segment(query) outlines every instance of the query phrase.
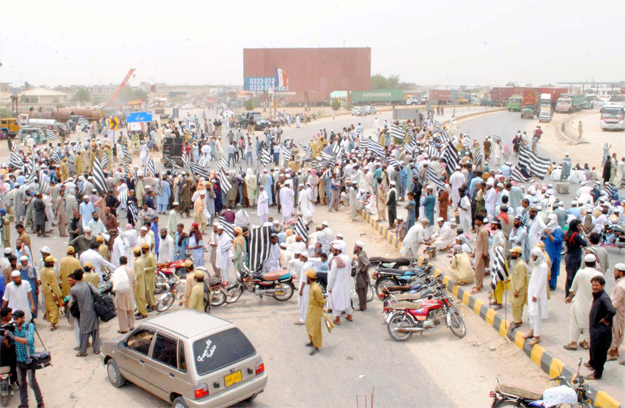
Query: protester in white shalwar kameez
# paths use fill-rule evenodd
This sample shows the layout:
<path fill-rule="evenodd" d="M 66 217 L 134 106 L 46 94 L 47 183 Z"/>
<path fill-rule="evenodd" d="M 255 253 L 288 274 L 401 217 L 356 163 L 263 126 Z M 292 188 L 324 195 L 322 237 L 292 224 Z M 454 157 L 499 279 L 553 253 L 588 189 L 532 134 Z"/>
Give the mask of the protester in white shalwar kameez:
<path fill-rule="evenodd" d="M 269 251 L 269 255 L 266 261 L 264 262 L 262 273 L 268 272 L 275 271 L 280 269 L 280 263 L 281 251 L 280 247 L 278 243 L 278 238 L 276 234 L 272 235 L 270 250 Z"/>
<path fill-rule="evenodd" d="M 408 231 L 402 243 L 400 251 L 400 255 L 401 255 L 410 259 L 418 258 L 418 252 L 421 244 L 425 243 L 425 234 L 424 225 L 426 226 L 430 223 L 426 220 L 423 220 L 414 224 Z"/>
<path fill-rule="evenodd" d="M 314 212 L 314 206 L 310 198 L 311 198 L 310 191 L 305 188 L 303 184 L 300 184 L 299 187 L 300 189 L 299 194 L 298 209 L 302 214 L 306 221 L 311 222 Z"/>
<path fill-rule="evenodd" d="M 485 206 L 489 220 L 492 220 L 496 216 L 495 211 L 496 202 L 497 198 L 497 192 L 495 188 L 491 186 L 487 191 L 484 198 L 485 202 Z"/>
<path fill-rule="evenodd" d="M 603 276 L 602 273 L 595 269 L 596 259 L 595 255 L 591 254 L 584 255 L 584 260 L 586 267 L 577 271 L 571 287 L 569 296 L 566 298 L 566 302 L 572 304 L 572 310 L 569 327 L 569 336 L 571 343 L 565 346 L 566 349 L 577 349 L 577 342 L 581 336 L 581 343 L 587 345 L 590 340 L 589 331 L 589 320 L 590 312 L 594 298 L 593 295 L 591 279 L 595 276 Z"/>
<path fill-rule="evenodd" d="M 261 220 L 261 225 L 268 221 L 268 196 L 263 185 L 259 185 L 259 192 L 257 207 L 257 213 Z"/>
<path fill-rule="evenodd" d="M 441 216 L 437 220 L 439 227 L 438 231 L 432 235 L 433 244 L 439 250 L 445 249 L 449 247 L 454 244 L 455 238 L 451 225 L 448 221 L 445 221 Z"/>
<path fill-rule="evenodd" d="M 224 231 L 221 225 L 216 226 L 218 236 L 217 241 L 216 261 L 216 265 L 220 272 L 221 276 L 228 279 L 229 286 L 237 282 L 236 276 L 230 276 L 230 267 L 231 262 L 229 252 L 233 245 L 232 240 Z"/>
<path fill-rule="evenodd" d="M 285 223 L 290 221 L 293 214 L 294 206 L 294 193 L 292 189 L 290 180 L 288 180 L 285 185 L 285 186 L 280 189 L 280 200 L 282 217 L 282 221 Z"/>
<path fill-rule="evenodd" d="M 144 169 L 147 165 L 148 155 L 148 148 L 144 141 L 141 142 L 140 153 L 140 159 L 141 165 Z"/>
<path fill-rule="evenodd" d="M 121 232 L 115 239 L 113 243 L 113 247 L 111 261 L 117 267 L 121 266 L 119 260 L 121 256 L 125 256 L 129 259 L 133 259 L 130 256 L 130 245 L 127 237 L 126 237 L 124 232 Z"/>
<path fill-rule="evenodd" d="M 347 320 L 352 320 L 351 315 L 353 311 L 350 298 L 351 274 L 351 261 L 348 255 L 341 254 L 341 246 L 335 243 L 332 247 L 333 258 L 330 261 L 330 270 L 328 276 L 328 291 L 331 301 L 332 313 L 335 318 L 335 324 L 340 324 L 340 316 L 344 311 L 347 315 Z"/>
<path fill-rule="evenodd" d="M 541 248 L 537 247 L 532 249 L 531 254 L 532 261 L 534 266 L 530 278 L 528 286 L 528 307 L 531 331 L 523 338 L 534 338 L 527 345 L 533 345 L 539 343 L 541 334 L 542 320 L 548 318 L 548 300 L 547 295 L 548 267 Z"/>
<path fill-rule="evenodd" d="M 529 247 L 532 248 L 538 243 L 542 240 L 542 237 L 546 228 L 546 224 L 544 222 L 541 217 L 537 216 L 537 207 L 531 207 L 529 211 L 529 222 L 528 233 Z"/>
<path fill-rule="evenodd" d="M 450 177 L 449 182 L 451 186 L 451 201 L 452 207 L 457 207 L 459 202 L 461 198 L 459 192 L 460 187 L 465 183 L 466 183 L 466 179 L 463 173 L 460 172 L 460 167 L 458 166 L 455 171 Z"/>

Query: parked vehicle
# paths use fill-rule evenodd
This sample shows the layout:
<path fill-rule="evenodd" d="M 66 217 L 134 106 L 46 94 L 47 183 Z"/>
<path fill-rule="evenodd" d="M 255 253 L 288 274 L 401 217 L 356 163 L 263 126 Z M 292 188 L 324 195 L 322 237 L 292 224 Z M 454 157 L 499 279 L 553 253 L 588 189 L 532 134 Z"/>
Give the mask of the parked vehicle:
<path fill-rule="evenodd" d="M 425 299 L 415 302 L 399 302 L 393 305 L 393 312 L 389 313 L 385 321 L 387 325 L 387 330 L 391 338 L 401 342 L 406 341 L 412 337 L 413 333 L 422 332 L 426 330 L 436 329 L 445 324 L 457 337 L 462 338 L 466 335 L 466 326 L 460 312 L 447 292 L 444 285 L 437 287 L 436 293 L 430 295 Z"/>
<path fill-rule="evenodd" d="M 546 93 L 542 93 L 540 97 L 539 105 L 542 109 L 542 107 L 548 107 L 550 110 L 552 106 L 552 103 L 551 94 Z"/>
<path fill-rule="evenodd" d="M 113 339 L 103 340 L 100 353 L 103 363 L 106 367 L 109 380 L 114 387 L 120 388 L 129 381 L 178 408 L 196 407 L 201 408 L 230 406 L 245 400 L 251 401 L 264 391 L 268 379 L 263 360 L 250 341 L 235 324 L 210 315 L 192 310 L 180 310 L 157 316 L 142 324 L 130 333 Z"/>
<path fill-rule="evenodd" d="M 165 290 L 165 284 L 169 281 L 169 277 L 174 274 L 178 276 L 178 277 L 182 277 L 186 275 L 186 268 L 184 267 L 185 259 L 181 259 L 168 264 L 157 264 L 155 275 L 155 294 L 162 294 Z"/>
<path fill-rule="evenodd" d="M 521 109 L 523 99 L 521 95 L 514 95 L 508 99 L 507 109 L 510 111 L 514 111 L 519 112 Z"/>
<path fill-rule="evenodd" d="M 352 263 L 351 275 L 354 281 L 351 287 L 350 296 L 352 299 L 352 308 L 354 299 L 358 299 L 358 295 L 355 290 L 356 280 L 356 272 L 357 264 L 354 260 Z M 319 272 L 318 275 L 318 282 L 321 288 L 323 294 L 325 294 L 327 290 L 327 273 Z M 374 297 L 374 288 L 372 284 L 369 284 L 369 286 L 367 289 L 366 301 L 371 302 Z"/>
<path fill-rule="evenodd" d="M 47 138 L 45 134 L 41 129 L 37 127 L 25 126 L 21 126 L 18 135 L 18 137 L 22 142 L 26 142 L 31 137 L 36 143 L 40 144 L 47 143 Z"/>
<path fill-rule="evenodd" d="M 621 227 L 618 223 L 607 223 L 601 233 L 600 240 L 600 245 L 604 245 L 606 244 L 610 245 L 614 245 L 619 248 L 625 248 L 625 228 Z"/>
<path fill-rule="evenodd" d="M 20 127 L 17 119 L 15 118 L 4 118 L 0 119 L 0 131 L 2 131 L 10 137 L 14 137 L 19 133 Z"/>
<path fill-rule="evenodd" d="M 367 114 L 365 107 L 360 106 L 356 106 L 352 108 L 351 116 L 366 116 Z"/>
<path fill-rule="evenodd" d="M 538 116 L 539 122 L 550 122 L 552 117 L 551 108 L 549 107 L 541 107 L 541 108 L 540 112 Z"/>
<path fill-rule="evenodd" d="M 372 106 L 365 106 L 364 109 L 365 109 L 365 113 L 366 115 L 375 114 L 377 113 L 377 110 Z"/>
<path fill-rule="evenodd" d="M 491 87 L 491 98 L 496 106 L 504 106 L 507 102 L 513 95 L 518 95 L 522 94 L 522 88 L 514 86 L 506 86 L 502 87 Z"/>
<path fill-rule="evenodd" d="M 493 400 L 492 408 L 511 408 L 548 407 L 563 406 L 563 404 L 580 408 L 593 408 L 591 397 L 592 393 L 584 377 L 579 374 L 579 370 L 582 362 L 582 357 L 578 361 L 578 372 L 571 383 L 563 376 L 559 376 L 552 381 L 559 381 L 560 386 L 547 389 L 541 394 L 519 388 L 515 386 L 509 386 L 501 384 L 497 378 L 495 391 L 491 391 L 490 396 Z"/>
<path fill-rule="evenodd" d="M 521 111 L 521 118 L 526 118 L 535 119 L 537 114 L 538 93 L 534 90 L 523 90 L 523 99 Z"/>
<path fill-rule="evenodd" d="M 241 127 L 247 127 L 251 117 L 253 117 L 255 122 L 254 126 L 255 130 L 263 130 L 267 127 L 272 125 L 260 112 L 254 111 L 249 111 L 242 113 L 239 119 L 239 123 Z"/>
<path fill-rule="evenodd" d="M 228 296 L 226 302 L 231 303 L 236 302 L 241 296 L 245 289 L 259 297 L 262 302 L 262 296 L 271 296 L 280 301 L 287 301 L 292 297 L 295 291 L 295 287 L 293 283 L 293 277 L 288 270 L 278 270 L 264 273 L 252 273 L 249 269 L 244 266 L 244 270 L 239 273 L 238 279 L 237 283 L 231 286 L 227 291 Z"/>
<path fill-rule="evenodd" d="M 444 104 L 451 103 L 453 99 L 452 96 L 452 90 L 436 90 L 432 89 L 434 90 L 429 90 L 429 99 L 432 103 L 437 104 Z"/>
<path fill-rule="evenodd" d="M 583 108 L 585 101 L 585 94 L 562 94 L 557 101 L 556 107 L 556 111 L 560 113 L 572 113 L 580 110 Z"/>
<path fill-rule="evenodd" d="M 625 107 L 621 104 L 617 104 L 611 103 L 609 104 L 605 104 L 601 110 L 600 126 L 602 130 L 617 130 L 621 131 L 625 130 Z"/>

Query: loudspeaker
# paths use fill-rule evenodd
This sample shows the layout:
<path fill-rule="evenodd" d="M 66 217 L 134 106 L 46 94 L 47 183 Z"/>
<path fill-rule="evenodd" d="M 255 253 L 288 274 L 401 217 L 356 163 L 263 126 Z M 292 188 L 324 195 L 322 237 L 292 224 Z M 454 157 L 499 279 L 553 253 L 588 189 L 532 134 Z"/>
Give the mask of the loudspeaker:
<path fill-rule="evenodd" d="M 184 139 L 180 137 L 170 137 L 164 139 L 163 144 L 163 151 L 164 155 L 171 157 L 181 157 L 183 152 L 183 145 Z"/>

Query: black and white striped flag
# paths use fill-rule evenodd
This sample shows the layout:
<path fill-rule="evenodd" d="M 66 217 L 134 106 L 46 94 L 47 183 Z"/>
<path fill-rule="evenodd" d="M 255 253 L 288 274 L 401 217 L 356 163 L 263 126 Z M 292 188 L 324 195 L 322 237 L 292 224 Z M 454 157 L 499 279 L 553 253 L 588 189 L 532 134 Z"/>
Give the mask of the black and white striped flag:
<path fill-rule="evenodd" d="M 199 165 L 195 163 L 190 163 L 190 169 L 193 174 L 198 176 L 207 180 L 210 178 L 210 172 Z"/>
<path fill-rule="evenodd" d="M 124 188 L 119 193 L 117 198 L 122 205 L 124 205 L 127 203 L 128 193 L 128 189 Z"/>
<path fill-rule="evenodd" d="M 122 144 L 122 149 L 125 163 L 131 163 L 132 161 L 132 157 L 130 152 L 126 144 Z"/>
<path fill-rule="evenodd" d="M 309 145 L 310 146 L 305 146 L 301 144 L 300 145 L 305 153 L 305 157 L 312 157 L 313 153 L 312 147 Z"/>
<path fill-rule="evenodd" d="M 411 155 L 414 153 L 414 149 L 411 145 L 404 143 L 403 146 L 406 152 L 407 153 Z"/>
<path fill-rule="evenodd" d="M 224 169 L 228 168 L 228 161 L 224 154 L 223 156 L 222 154 L 220 161 L 219 169 Z"/>
<path fill-rule="evenodd" d="M 157 173 L 154 162 L 151 156 L 148 159 L 146 167 L 146 175 L 156 176 L 158 174 Z"/>
<path fill-rule="evenodd" d="M 138 219 L 138 210 L 137 205 L 133 202 L 131 202 L 127 204 L 127 207 L 131 216 L 132 220 L 132 224 L 134 225 L 137 223 Z"/>
<path fill-rule="evenodd" d="M 18 146 L 10 140 L 8 141 L 9 143 L 10 151 L 13 152 L 20 154 L 20 150 Z"/>
<path fill-rule="evenodd" d="M 61 163 L 61 160 L 59 155 L 56 150 L 53 149 L 51 152 L 51 159 L 56 163 Z"/>
<path fill-rule="evenodd" d="M 190 169 L 190 164 L 191 160 L 190 159 L 190 155 L 186 152 L 185 151 L 182 155 L 182 159 L 184 166 L 185 169 Z"/>
<path fill-rule="evenodd" d="M 510 176 L 511 180 L 513 180 L 522 183 L 527 183 L 530 179 L 524 175 L 521 171 L 518 166 L 515 166 L 512 171 Z"/>
<path fill-rule="evenodd" d="M 390 127 L 390 136 L 391 136 L 396 139 L 401 139 L 401 140 L 405 139 L 406 132 L 404 130 L 401 126 L 393 124 L 391 124 Z"/>
<path fill-rule="evenodd" d="M 234 239 L 234 225 L 227 221 L 225 217 L 221 214 L 219 217 L 219 223 L 223 229 L 226 234 L 232 239 Z"/>
<path fill-rule="evenodd" d="M 96 155 L 94 162 L 93 172 L 94 184 L 96 188 L 97 188 L 99 192 L 106 192 L 107 190 L 103 169 L 100 161 Z"/>
<path fill-rule="evenodd" d="M 477 167 L 478 166 L 482 163 L 482 156 L 481 149 L 478 145 L 477 147 L 477 152 L 474 159 L 474 163 Z"/>
<path fill-rule="evenodd" d="M 495 248 L 495 254 L 494 265 L 495 273 L 492 274 L 491 287 L 494 291 L 498 282 L 503 281 L 508 278 L 508 266 L 503 255 L 502 249 L 503 248 L 499 246 Z"/>
<path fill-rule="evenodd" d="M 225 193 L 229 191 L 232 187 L 232 183 L 231 183 L 223 169 L 220 169 L 219 172 L 218 176 L 222 190 Z"/>
<path fill-rule="evenodd" d="M 402 163 L 397 160 L 393 158 L 389 158 L 388 161 L 388 165 L 393 167 L 400 166 L 401 168 L 402 164 Z"/>
<path fill-rule="evenodd" d="M 440 127 L 441 125 L 442 124 L 438 121 L 434 120 L 433 124 L 435 129 Z M 439 130 L 440 132 L 440 129 Z"/>
<path fill-rule="evenodd" d="M 322 151 L 321 155 L 322 157 L 322 163 L 330 164 L 334 163 L 334 156 L 333 156 L 330 154 Z"/>
<path fill-rule="evenodd" d="M 35 183 L 36 177 L 36 166 L 35 159 L 34 155 L 32 156 L 31 157 L 31 161 L 28 161 L 24 162 L 25 172 L 25 180 L 24 185 L 29 186 L 27 185 L 33 184 Z"/>
<path fill-rule="evenodd" d="M 281 154 L 285 163 L 286 161 L 287 163 L 291 160 L 292 154 L 289 150 L 285 145 L 282 145 L 281 148 Z"/>
<path fill-rule="evenodd" d="M 615 189 L 610 182 L 605 182 L 604 187 L 604 191 L 606 192 L 608 201 L 612 201 L 614 196 L 614 191 Z"/>
<path fill-rule="evenodd" d="M 429 144 L 428 147 L 428 151 L 427 153 L 429 158 L 439 158 L 440 156 L 440 152 L 436 147 L 431 144 Z"/>
<path fill-rule="evenodd" d="M 103 168 L 107 166 L 109 163 L 108 155 L 106 153 L 102 155 L 102 166 Z"/>
<path fill-rule="evenodd" d="M 261 150 L 261 161 L 266 167 L 271 161 L 271 156 L 268 151 L 267 149 L 263 148 Z"/>
<path fill-rule="evenodd" d="M 24 166 L 24 162 L 21 156 L 17 153 L 13 151 L 11 151 L 10 156 L 10 165 L 15 168 L 20 169 Z"/>
<path fill-rule="evenodd" d="M 58 140 L 58 139 L 55 132 L 51 129 L 46 129 L 46 137 L 51 140 L 54 141 Z"/>
<path fill-rule="evenodd" d="M 294 228 L 295 232 L 295 234 L 300 236 L 302 239 L 302 241 L 306 242 L 308 238 L 308 232 L 306 228 L 306 226 L 301 217 L 298 217 L 297 222 Z"/>
<path fill-rule="evenodd" d="M 371 139 L 370 138 L 367 145 L 367 149 L 376 155 L 380 157 L 384 157 L 385 156 L 385 152 L 383 147 L 377 142 Z"/>
<path fill-rule="evenodd" d="M 50 186 L 49 182 L 45 177 L 43 171 L 40 171 L 39 178 L 39 192 L 43 194 L 48 195 L 50 194 Z"/>
<path fill-rule="evenodd" d="M 546 176 L 550 163 L 549 159 L 540 158 L 525 147 L 521 147 L 520 150 L 519 163 L 525 166 L 530 172 L 542 180 Z"/>
<path fill-rule="evenodd" d="M 502 143 L 502 141 L 501 137 L 494 135 L 492 137 L 495 142 L 500 141 L 498 142 Z"/>
<path fill-rule="evenodd" d="M 184 131 L 189 132 L 190 132 L 190 126 L 188 118 L 185 118 L 184 122 L 183 123 L 183 127 Z"/>
<path fill-rule="evenodd" d="M 439 190 L 443 190 L 445 188 L 445 184 L 434 170 L 428 167 L 427 171 L 426 172 L 426 179 L 430 180 L 432 183 L 436 185 Z"/>
<path fill-rule="evenodd" d="M 450 141 L 450 139 L 447 132 L 444 129 L 441 133 L 441 140 L 445 143 L 449 143 Z"/>
<path fill-rule="evenodd" d="M 332 149 L 332 154 L 335 156 L 339 154 L 341 149 L 338 141 L 337 141 L 333 144 Z"/>
<path fill-rule="evenodd" d="M 447 142 L 447 146 L 444 154 L 443 159 L 447 165 L 447 170 L 453 171 L 459 163 L 459 155 L 456 149 L 451 142 Z"/>
<path fill-rule="evenodd" d="M 269 255 L 271 240 L 272 226 L 260 226 L 249 230 L 250 243 L 249 252 L 249 268 L 252 272 L 256 272 L 260 271 L 264 262 L 265 262 Z"/>

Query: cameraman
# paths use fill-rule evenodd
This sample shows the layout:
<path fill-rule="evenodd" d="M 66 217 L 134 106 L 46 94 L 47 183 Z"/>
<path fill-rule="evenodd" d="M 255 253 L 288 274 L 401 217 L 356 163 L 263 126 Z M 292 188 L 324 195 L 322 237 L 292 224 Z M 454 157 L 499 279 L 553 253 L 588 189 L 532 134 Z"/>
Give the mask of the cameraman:
<path fill-rule="evenodd" d="M 14 341 L 17 355 L 17 369 L 19 378 L 20 390 L 20 406 L 28 407 L 28 392 L 27 387 L 29 381 L 36 398 L 38 408 L 44 407 L 43 397 L 36 379 L 34 367 L 28 361 L 27 355 L 35 354 L 34 339 L 35 328 L 33 323 L 26 323 L 25 318 L 25 313 L 20 310 L 16 310 L 13 315 L 15 326 L 15 332 L 5 331 L 5 335 L 9 339 Z"/>
<path fill-rule="evenodd" d="M 15 330 L 15 326 L 13 322 L 12 308 L 5 307 L 0 310 L 0 334 L 0 366 L 10 367 L 10 383 L 17 385 L 16 355 L 15 345 L 9 338 Z M 11 334 L 5 334 L 5 331 L 11 332 Z"/>

